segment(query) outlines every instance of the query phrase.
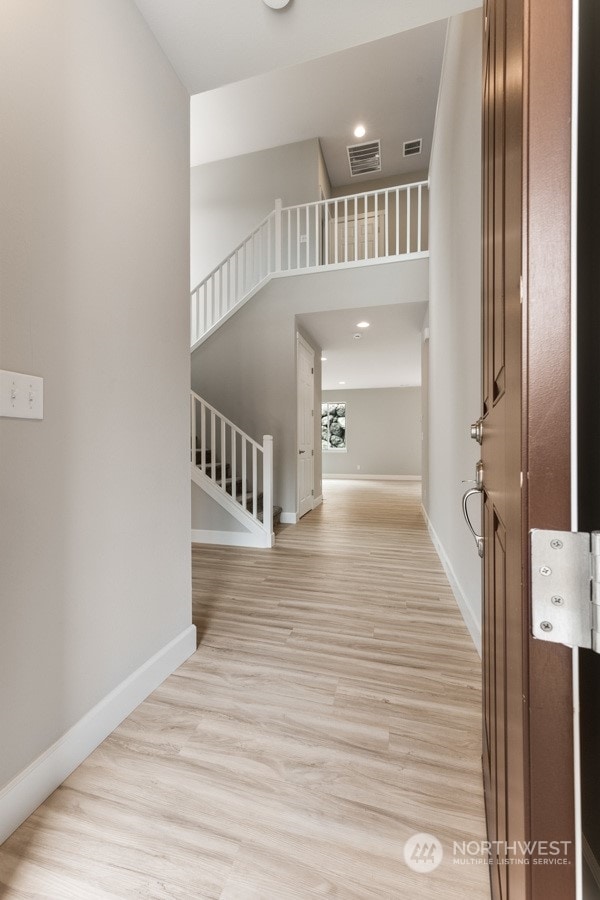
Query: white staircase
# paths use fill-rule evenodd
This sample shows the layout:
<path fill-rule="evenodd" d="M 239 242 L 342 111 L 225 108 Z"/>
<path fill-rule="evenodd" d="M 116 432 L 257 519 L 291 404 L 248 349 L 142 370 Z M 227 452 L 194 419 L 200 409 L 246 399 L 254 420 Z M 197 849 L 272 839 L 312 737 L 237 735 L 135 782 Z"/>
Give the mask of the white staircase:
<path fill-rule="evenodd" d="M 272 278 L 428 257 L 426 217 L 427 213 L 428 182 L 418 182 L 391 188 L 285 208 L 277 200 L 275 208 L 251 234 L 243 241 L 191 291 L 191 346 L 193 351 Z"/>
<path fill-rule="evenodd" d="M 418 182 L 386 189 L 285 208 L 277 200 L 274 209 L 256 229 L 229 254 L 191 293 L 191 349 L 197 348 L 272 278 L 425 258 L 429 256 L 427 236 L 428 182 Z M 205 542 L 217 543 L 223 541 L 244 546 L 273 547 L 275 526 L 281 510 L 273 507 L 273 438 L 265 434 L 262 445 L 246 434 L 193 391 L 191 397 L 191 480 L 238 522 L 243 532 L 220 532 L 202 528 L 194 531 Z"/>
<path fill-rule="evenodd" d="M 263 436 L 262 446 L 246 434 L 195 393 L 191 392 L 191 424 L 190 435 L 191 479 L 242 525 L 245 531 L 243 545 L 267 548 L 274 545 L 274 525 L 281 511 L 278 507 L 273 508 L 273 438 L 269 435 Z"/>

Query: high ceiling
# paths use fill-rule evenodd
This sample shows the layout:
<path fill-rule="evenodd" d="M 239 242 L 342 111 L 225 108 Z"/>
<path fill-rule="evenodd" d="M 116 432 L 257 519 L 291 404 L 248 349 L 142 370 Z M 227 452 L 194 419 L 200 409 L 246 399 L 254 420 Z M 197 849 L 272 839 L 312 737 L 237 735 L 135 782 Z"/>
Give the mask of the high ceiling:
<path fill-rule="evenodd" d="M 428 168 L 446 30 L 446 19 L 308 62 L 272 72 L 194 96 L 191 101 L 191 166 L 319 136 L 330 178 L 334 187 L 351 182 L 346 147 L 361 141 L 381 139 L 382 171 L 371 178 L 401 175 Z M 402 158 L 402 143 L 416 138 L 423 139 L 423 152 L 416 157 Z M 360 121 L 368 131 L 360 141 L 353 135 L 354 127 Z"/>
<path fill-rule="evenodd" d="M 326 360 L 322 364 L 322 390 L 335 390 L 344 381 L 346 389 L 412 386 L 421 385 L 421 333 L 427 302 L 409 303 L 305 314 L 298 316 L 298 322 L 321 347 Z M 356 324 L 362 321 L 370 322 L 368 329 L 359 329 Z M 358 332 L 360 339 L 353 338 Z"/>
<path fill-rule="evenodd" d="M 260 0 L 229 0 L 225 2 L 197 0 L 134 0 L 187 89 L 194 94 L 270 71 L 314 59 L 460 13 L 482 5 L 480 0 L 367 0 L 292 0 L 285 9 L 277 11 L 269 8 Z"/>

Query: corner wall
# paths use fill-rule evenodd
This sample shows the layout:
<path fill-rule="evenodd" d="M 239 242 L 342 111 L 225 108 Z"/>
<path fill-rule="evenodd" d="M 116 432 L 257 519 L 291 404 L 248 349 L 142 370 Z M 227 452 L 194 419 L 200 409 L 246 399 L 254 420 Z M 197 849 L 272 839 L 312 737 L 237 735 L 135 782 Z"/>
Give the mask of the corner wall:
<path fill-rule="evenodd" d="M 473 479 L 479 448 L 469 437 L 469 424 L 477 419 L 481 410 L 481 262 L 481 9 L 451 18 L 449 23 L 430 172 L 430 302 L 428 480 L 425 492 L 427 513 L 437 546 L 475 642 L 480 646 L 481 618 L 481 563 L 461 513 L 461 496 L 465 489 L 462 479 Z"/>
<path fill-rule="evenodd" d="M 1 216 L 0 221 L 0 366 L 44 377 L 44 421 L 0 419 L 0 735 L 0 841 L 148 693 L 196 647 L 191 623 L 189 421 L 189 98 L 131 0 L 3 1 L 0 13 Z M 21 781 L 10 781 L 37 760 Z"/>
<path fill-rule="evenodd" d="M 195 287 L 213 268 L 221 263 L 235 247 L 251 233 L 274 208 L 276 199 L 282 199 L 284 207 L 320 200 L 320 183 L 327 191 L 328 181 L 318 138 L 315 138 L 197 166 L 191 169 L 191 286 Z"/>

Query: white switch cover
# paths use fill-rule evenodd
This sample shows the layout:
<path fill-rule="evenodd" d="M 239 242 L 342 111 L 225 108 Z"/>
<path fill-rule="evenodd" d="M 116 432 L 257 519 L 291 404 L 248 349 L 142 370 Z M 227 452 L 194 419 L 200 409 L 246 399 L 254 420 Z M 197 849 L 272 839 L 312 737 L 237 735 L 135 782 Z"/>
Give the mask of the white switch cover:
<path fill-rule="evenodd" d="M 5 417 L 35 419 L 43 419 L 43 378 L 23 374 L 0 370 L 0 417 Z"/>

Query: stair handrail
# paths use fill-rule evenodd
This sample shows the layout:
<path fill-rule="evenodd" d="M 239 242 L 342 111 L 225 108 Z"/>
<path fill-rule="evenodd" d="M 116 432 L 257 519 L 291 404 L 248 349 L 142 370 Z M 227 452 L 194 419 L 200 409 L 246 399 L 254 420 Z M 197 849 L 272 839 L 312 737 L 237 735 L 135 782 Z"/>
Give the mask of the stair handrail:
<path fill-rule="evenodd" d="M 272 210 L 259 224 L 256 228 L 252 231 L 216 266 L 191 290 L 191 294 L 195 293 L 229 261 L 257 234 L 261 231 L 261 230 L 268 222 L 268 220 L 273 218 L 276 211 Z"/>
<path fill-rule="evenodd" d="M 222 504 L 233 503 L 247 515 L 271 537 L 273 530 L 273 436 L 263 435 L 263 445 L 255 440 L 196 393 L 190 391 L 190 457 L 192 469 L 198 469 L 218 490 L 217 496 Z M 237 497 L 238 463 L 242 483 L 241 500 Z M 259 494 L 262 485 L 262 521 L 259 517 Z M 262 466 L 259 479 L 258 453 L 262 453 Z M 200 412 L 200 434 L 198 434 L 198 407 Z M 227 466 L 231 466 L 231 479 L 227 477 Z M 250 451 L 251 466 L 248 466 L 248 447 Z M 207 422 L 207 414 L 210 414 L 210 429 Z M 210 452 L 210 463 L 207 464 L 207 452 Z M 231 494 L 227 490 L 227 484 L 231 483 Z M 206 445 L 210 439 L 210 450 Z M 217 462 L 217 448 L 220 453 Z M 196 446 L 200 438 L 200 447 Z"/>
<path fill-rule="evenodd" d="M 191 347 L 195 347 L 240 305 L 248 300 L 270 277 L 377 263 L 428 256 L 423 197 L 430 184 L 424 180 L 395 186 L 283 207 L 280 200 L 275 200 L 275 208 L 216 266 L 191 290 Z M 363 234 L 359 240 L 359 231 L 362 226 Z"/>

